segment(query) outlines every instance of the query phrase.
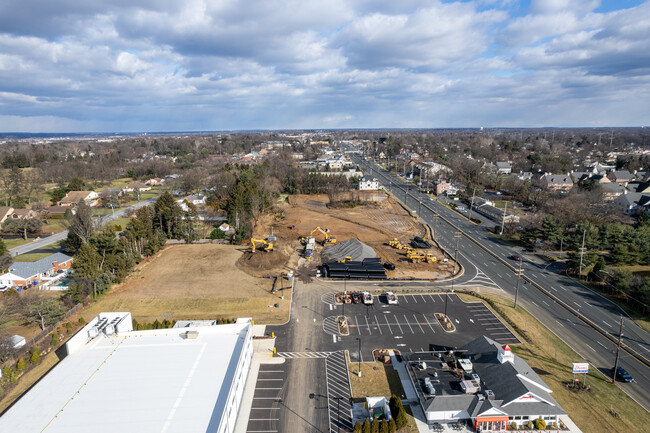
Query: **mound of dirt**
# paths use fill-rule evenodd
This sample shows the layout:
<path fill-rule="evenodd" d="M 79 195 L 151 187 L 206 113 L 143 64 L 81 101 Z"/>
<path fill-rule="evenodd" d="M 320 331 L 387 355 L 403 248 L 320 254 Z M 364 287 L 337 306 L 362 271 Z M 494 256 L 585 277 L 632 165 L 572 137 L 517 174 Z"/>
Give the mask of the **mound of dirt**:
<path fill-rule="evenodd" d="M 352 238 L 344 241 L 334 246 L 324 248 L 321 255 L 324 262 L 338 261 L 350 256 L 352 261 L 362 261 L 363 259 L 376 257 L 376 253 L 374 249 L 363 243 L 357 239 Z"/>
<path fill-rule="evenodd" d="M 271 252 L 257 251 L 253 253 L 249 251 L 244 252 L 240 258 L 236 261 L 236 266 L 240 269 L 251 275 L 258 276 L 266 276 L 272 273 L 280 271 L 288 261 L 289 256 L 283 251 L 277 248 L 276 250 Z"/>

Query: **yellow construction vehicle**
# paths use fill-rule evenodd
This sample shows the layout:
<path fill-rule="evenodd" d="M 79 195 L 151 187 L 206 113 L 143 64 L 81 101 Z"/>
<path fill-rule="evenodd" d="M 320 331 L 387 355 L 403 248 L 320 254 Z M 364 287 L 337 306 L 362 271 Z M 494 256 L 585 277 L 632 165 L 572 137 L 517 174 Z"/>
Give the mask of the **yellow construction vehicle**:
<path fill-rule="evenodd" d="M 251 238 L 250 241 L 252 245 L 252 249 L 251 252 L 255 253 L 256 249 L 258 249 L 267 252 L 272 252 L 274 247 L 273 248 L 273 244 L 261 239 L 255 239 Z"/>
<path fill-rule="evenodd" d="M 329 231 L 328 229 L 324 229 L 319 226 L 314 229 L 310 234 L 311 235 L 318 231 L 322 233 L 325 237 L 325 238 L 322 243 L 323 245 L 332 244 L 336 244 L 337 241 L 335 237 L 329 235 Z"/>
<path fill-rule="evenodd" d="M 396 249 L 407 249 L 408 247 L 400 242 L 397 238 L 396 238 L 391 241 L 389 241 L 389 246 L 390 246 Z"/>
<path fill-rule="evenodd" d="M 409 260 L 413 263 L 418 263 L 422 261 L 429 263 L 434 263 L 438 260 L 437 259 L 433 254 L 429 253 L 420 253 L 414 252 L 416 253 L 410 254 L 407 256 Z"/>
<path fill-rule="evenodd" d="M 339 260 L 339 263 L 345 263 L 353 261 L 351 260 L 353 259 L 349 256 L 347 256 L 341 260 Z"/>

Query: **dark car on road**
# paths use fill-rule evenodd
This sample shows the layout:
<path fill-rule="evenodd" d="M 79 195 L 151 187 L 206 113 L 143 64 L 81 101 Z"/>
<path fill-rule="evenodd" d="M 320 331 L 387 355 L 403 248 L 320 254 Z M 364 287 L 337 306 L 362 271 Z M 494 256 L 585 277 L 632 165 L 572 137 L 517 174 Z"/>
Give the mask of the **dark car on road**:
<path fill-rule="evenodd" d="M 623 368 L 619 366 L 616 369 L 616 377 L 620 380 L 624 382 L 629 383 L 635 382 L 635 379 Z"/>
<path fill-rule="evenodd" d="M 353 294 L 352 292 L 352 302 L 355 304 L 361 303 L 363 300 L 361 293 L 354 292 Z"/>
<path fill-rule="evenodd" d="M 510 259 L 517 261 L 520 261 L 521 259 L 521 257 L 517 255 L 512 255 L 511 254 Z"/>

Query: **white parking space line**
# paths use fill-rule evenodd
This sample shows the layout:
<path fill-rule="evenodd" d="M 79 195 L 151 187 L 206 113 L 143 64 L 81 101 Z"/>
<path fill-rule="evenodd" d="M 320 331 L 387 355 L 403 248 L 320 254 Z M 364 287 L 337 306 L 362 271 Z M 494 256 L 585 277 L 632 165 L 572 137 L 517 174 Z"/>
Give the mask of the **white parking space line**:
<path fill-rule="evenodd" d="M 387 319 L 387 316 L 384 316 L 385 319 L 391 333 L 392 336 L 393 333 L 392 328 L 391 328 L 389 323 Z"/>
<path fill-rule="evenodd" d="M 427 301 L 424 296 L 423 294 L 419 295 L 422 297 L 422 300 L 425 304 Z"/>
<path fill-rule="evenodd" d="M 400 331 L 403 335 L 403 331 L 400 324 L 399 323 L 399 322 L 395 314 L 394 316 L 396 320 L 396 323 L 400 329 Z"/>
<path fill-rule="evenodd" d="M 425 332 L 419 322 L 415 314 L 414 315 L 415 323 L 417 323 L 417 324 L 420 328 L 423 333 L 425 333 Z"/>
<path fill-rule="evenodd" d="M 433 327 L 432 327 L 430 323 L 426 317 L 427 316 L 424 316 L 425 320 L 430 328 L 431 328 L 432 332 L 436 333 L 435 332 L 435 331 Z"/>
<path fill-rule="evenodd" d="M 414 335 L 413 327 L 412 329 L 411 325 L 410 322 L 409 322 L 407 317 L 405 316 L 407 315 L 404 315 L 406 324 L 408 325 Z"/>
<path fill-rule="evenodd" d="M 433 295 L 429 294 L 428 296 L 432 299 L 430 300 L 435 303 L 436 302 L 434 298 L 433 299 Z"/>
<path fill-rule="evenodd" d="M 361 335 L 359 324 L 357 318 L 356 314 L 354 317 L 355 319 L 357 330 L 358 334 Z"/>
<path fill-rule="evenodd" d="M 367 317 L 367 316 L 365 317 L 367 328 L 368 328 L 368 332 L 371 334 L 372 334 L 371 329 L 368 322 Z"/>
<path fill-rule="evenodd" d="M 511 332 L 490 332 L 490 335 L 503 335 L 505 334 L 512 335 Z"/>
<path fill-rule="evenodd" d="M 413 298 L 411 298 L 414 303 L 418 303 L 416 296 L 417 295 L 409 295 Z"/>
<path fill-rule="evenodd" d="M 407 295 L 402 295 L 401 298 L 407 303 L 409 303 L 407 297 L 409 296 Z"/>
<path fill-rule="evenodd" d="M 453 300 L 453 296 L 449 296 L 447 292 L 447 297 L 448 297 L 450 302 L 454 302 Z"/>
<path fill-rule="evenodd" d="M 441 301 L 445 301 L 444 300 L 440 294 L 438 294 L 439 297 Z"/>
<path fill-rule="evenodd" d="M 333 334 L 332 336 L 333 338 L 333 342 L 336 343 L 337 342 L 336 339 L 336 335 Z"/>
<path fill-rule="evenodd" d="M 487 328 L 486 326 L 485 330 L 491 330 L 500 329 L 504 329 L 504 327 L 500 326 L 498 327 L 493 327 Z"/>
<path fill-rule="evenodd" d="M 379 324 L 376 316 L 372 316 L 375 318 L 375 324 L 377 325 L 377 329 L 379 330 L 380 335 L 383 335 L 381 328 L 381 325 Z"/>

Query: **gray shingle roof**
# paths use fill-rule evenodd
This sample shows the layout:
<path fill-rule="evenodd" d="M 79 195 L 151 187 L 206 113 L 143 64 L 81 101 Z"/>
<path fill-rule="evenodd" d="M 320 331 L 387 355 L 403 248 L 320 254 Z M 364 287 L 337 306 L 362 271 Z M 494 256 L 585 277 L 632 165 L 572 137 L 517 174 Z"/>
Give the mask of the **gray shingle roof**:
<path fill-rule="evenodd" d="M 500 345 L 487 337 L 482 337 L 469 343 L 463 347 L 472 361 L 474 369 L 485 384 L 485 388 L 493 391 L 496 398 L 507 404 L 527 393 L 531 393 L 550 404 L 536 402 L 512 404 L 500 409 L 510 414 L 514 411 L 522 410 L 527 413 L 544 414 L 561 414 L 565 413 L 548 391 L 548 387 L 526 362 L 514 355 L 514 362 L 499 362 L 497 356 Z M 497 407 L 495 399 L 491 402 Z"/>
<path fill-rule="evenodd" d="M 63 263 L 73 258 L 62 253 L 56 253 L 34 262 L 16 262 L 11 265 L 9 271 L 16 276 L 27 279 L 50 271 L 53 267 L 53 262 Z"/>

